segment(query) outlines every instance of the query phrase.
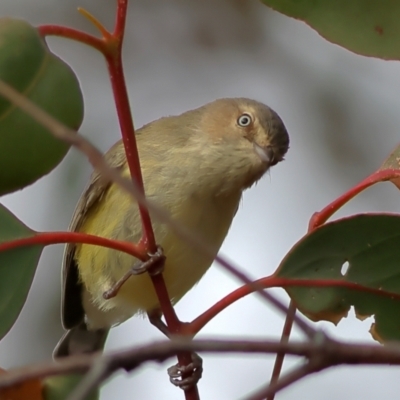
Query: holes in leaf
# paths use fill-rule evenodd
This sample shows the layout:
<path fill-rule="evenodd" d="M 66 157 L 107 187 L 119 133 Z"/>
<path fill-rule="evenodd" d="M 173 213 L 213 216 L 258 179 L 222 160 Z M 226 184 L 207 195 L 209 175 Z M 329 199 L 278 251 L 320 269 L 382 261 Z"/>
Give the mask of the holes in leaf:
<path fill-rule="evenodd" d="M 350 266 L 350 263 L 347 261 L 345 261 L 342 266 L 341 269 L 341 275 L 344 276 L 346 275 Z"/>

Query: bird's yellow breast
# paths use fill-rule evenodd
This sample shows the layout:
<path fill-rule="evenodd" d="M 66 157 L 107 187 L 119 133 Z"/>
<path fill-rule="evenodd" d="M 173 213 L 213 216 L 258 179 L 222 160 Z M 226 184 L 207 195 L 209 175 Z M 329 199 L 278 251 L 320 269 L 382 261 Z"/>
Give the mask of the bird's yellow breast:
<path fill-rule="evenodd" d="M 109 300 L 103 299 L 103 293 L 112 287 L 138 260 L 124 253 L 97 246 L 81 245 L 76 248 L 75 258 L 79 267 L 80 277 L 85 287 L 84 306 L 89 325 L 93 328 L 105 327 L 123 322 L 136 313 L 150 311 L 158 307 L 158 302 L 150 278 L 145 274 L 130 277 L 116 297 Z M 170 213 L 173 219 L 189 228 L 214 247 L 216 255 L 228 231 L 240 201 L 241 191 L 228 194 L 216 194 L 213 189 L 194 190 L 189 181 L 187 185 L 179 185 L 181 193 L 175 193 L 173 185 L 163 193 L 154 194 L 149 190 L 147 194 L 150 198 Z M 213 259 L 202 254 L 177 236 L 165 225 L 152 218 L 156 241 L 164 250 L 166 258 L 164 277 L 171 300 L 176 302 L 197 283 L 210 266 Z M 141 235 L 141 225 L 136 202 L 113 184 L 89 211 L 80 229 L 81 232 L 122 240 L 137 242 Z M 146 185 L 146 174 L 144 169 L 144 177 Z"/>

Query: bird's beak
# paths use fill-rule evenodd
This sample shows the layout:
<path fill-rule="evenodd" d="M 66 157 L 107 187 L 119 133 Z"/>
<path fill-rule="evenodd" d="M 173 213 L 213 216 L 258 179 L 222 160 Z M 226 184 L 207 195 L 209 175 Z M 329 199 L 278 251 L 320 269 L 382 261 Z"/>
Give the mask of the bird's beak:
<path fill-rule="evenodd" d="M 261 159 L 264 162 L 270 165 L 275 165 L 276 163 L 274 151 L 272 147 L 270 146 L 263 147 L 258 145 L 257 143 L 254 143 L 254 149 L 256 153 Z"/>

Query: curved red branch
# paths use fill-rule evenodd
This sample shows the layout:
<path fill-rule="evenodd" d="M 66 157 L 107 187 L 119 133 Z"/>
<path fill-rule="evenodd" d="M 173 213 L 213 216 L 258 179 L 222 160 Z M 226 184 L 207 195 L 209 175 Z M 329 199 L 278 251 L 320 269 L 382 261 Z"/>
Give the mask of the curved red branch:
<path fill-rule="evenodd" d="M 41 36 L 58 36 L 66 38 L 80 42 L 96 49 L 105 55 L 106 52 L 106 44 L 104 40 L 93 36 L 84 32 L 73 29 L 68 27 L 55 25 L 42 25 L 37 28 Z"/>
<path fill-rule="evenodd" d="M 266 289 L 280 287 L 280 288 L 297 287 L 337 287 L 350 289 L 373 294 L 378 296 L 392 298 L 400 301 L 400 294 L 367 287 L 356 283 L 332 279 L 294 279 L 277 277 L 273 275 L 255 281 L 254 284 L 261 286 Z M 195 335 L 210 321 L 222 311 L 226 308 L 240 299 L 255 291 L 254 287 L 248 285 L 244 285 L 227 295 L 191 322 L 184 326 L 184 332 L 188 335 Z"/>
<path fill-rule="evenodd" d="M 377 183 L 394 179 L 400 177 L 400 170 L 390 169 L 384 169 L 376 172 L 372 174 L 338 198 L 331 203 L 319 212 L 314 213 L 309 222 L 309 227 L 308 232 L 310 232 L 323 224 L 337 211 L 345 204 L 357 195 L 367 188 Z"/>
<path fill-rule="evenodd" d="M 141 260 L 145 260 L 147 257 L 146 251 L 142 246 L 127 242 L 109 239 L 93 235 L 74 232 L 39 232 L 30 237 L 8 241 L 6 242 L 0 243 L 0 253 L 9 250 L 21 247 L 40 245 L 45 246 L 54 244 L 77 243 L 81 243 L 95 245 L 121 251 L 131 255 Z"/>

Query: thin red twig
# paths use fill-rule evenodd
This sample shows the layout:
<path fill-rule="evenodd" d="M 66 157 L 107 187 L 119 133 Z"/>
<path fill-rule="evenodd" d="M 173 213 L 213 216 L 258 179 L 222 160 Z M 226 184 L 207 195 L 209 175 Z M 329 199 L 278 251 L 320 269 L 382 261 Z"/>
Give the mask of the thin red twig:
<path fill-rule="evenodd" d="M 119 0 L 118 5 L 115 29 L 113 34 L 105 34 L 106 30 L 102 28 L 103 37 L 100 39 L 86 33 L 67 27 L 52 25 L 45 25 L 37 28 L 42 36 L 53 35 L 65 37 L 85 44 L 95 48 L 105 56 L 107 63 L 115 101 L 128 164 L 131 175 L 136 182 L 143 194 L 144 193 L 143 182 L 137 148 L 133 123 L 123 70 L 122 59 L 122 48 L 128 1 L 126 0 Z M 142 241 L 147 248 L 149 253 L 154 253 L 156 250 L 156 244 L 149 214 L 147 209 L 144 205 L 139 205 L 139 209 L 141 217 L 143 233 Z M 89 13 L 84 14 L 89 17 Z"/>
<path fill-rule="evenodd" d="M 32 236 L 0 243 L 0 252 L 6 251 L 22 247 L 41 245 L 43 246 L 56 244 L 75 243 L 81 243 L 105 247 L 116 250 L 122 251 L 135 257 L 142 260 L 145 260 L 147 256 L 145 250 L 138 245 L 128 242 L 109 239 L 103 237 L 81 233 L 75 232 L 39 232 Z"/>
<path fill-rule="evenodd" d="M 290 335 L 293 327 L 294 318 L 296 311 L 296 306 L 292 300 L 290 303 L 288 312 L 285 321 L 281 336 L 280 343 L 285 344 L 289 342 Z M 276 356 L 273 370 L 271 375 L 269 391 L 271 386 L 275 385 L 278 381 L 281 373 L 284 361 L 285 356 L 285 352 L 277 352 Z M 271 395 L 268 395 L 267 400 L 274 400 L 276 391 L 271 391 Z"/>
<path fill-rule="evenodd" d="M 376 183 L 400 177 L 400 171 L 393 169 L 385 169 L 376 171 L 350 190 L 335 200 L 319 212 L 313 214 L 309 222 L 308 231 L 309 233 L 323 224 L 341 207 L 362 191 Z M 295 316 L 296 308 L 293 302 L 291 301 L 288 313 L 285 320 L 285 324 L 282 331 L 281 342 L 284 343 L 288 341 Z M 270 383 L 272 384 L 278 380 L 282 369 L 285 353 L 278 353 L 276 357 L 273 371 Z M 275 393 L 272 393 L 267 400 L 274 400 Z"/>
<path fill-rule="evenodd" d="M 91 35 L 81 31 L 71 28 L 63 26 L 53 25 L 42 25 L 37 28 L 41 36 L 58 36 L 66 38 L 80 42 L 85 44 L 96 49 L 100 52 L 104 54 L 106 45 L 104 40 Z"/>
<path fill-rule="evenodd" d="M 400 170 L 390 169 L 386 169 L 377 171 L 372 174 L 338 198 L 331 203 L 319 212 L 314 213 L 309 222 L 309 227 L 308 231 L 310 232 L 314 230 L 323 224 L 337 211 L 345 204 L 357 195 L 367 188 L 377 183 L 394 179 L 400 177 Z"/>
<path fill-rule="evenodd" d="M 246 283 L 248 287 L 252 289 L 252 291 L 257 291 L 257 294 L 260 296 L 282 313 L 286 315 L 288 311 L 288 307 L 276 297 L 264 290 L 262 286 L 258 284 L 258 281 L 254 281 L 249 278 L 245 273 L 241 271 L 231 263 L 224 258 L 218 255 L 215 259 L 222 267 L 236 277 L 242 282 Z M 302 319 L 295 316 L 295 321 L 298 327 L 310 338 L 314 337 L 314 336 L 317 331 L 313 326 Z"/>
<path fill-rule="evenodd" d="M 353 282 L 331 279 L 299 279 L 283 278 L 272 275 L 255 281 L 254 284 L 265 289 L 271 288 L 308 287 L 316 287 L 320 288 L 324 287 L 331 288 L 333 287 L 344 288 L 368 293 L 382 297 L 386 297 L 395 300 L 400 300 L 400 294 L 368 287 Z M 232 292 L 216 303 L 203 313 L 185 326 L 185 333 L 195 335 L 210 321 L 226 308 L 235 302 L 249 294 L 253 293 L 257 290 L 254 286 L 244 285 Z"/>

